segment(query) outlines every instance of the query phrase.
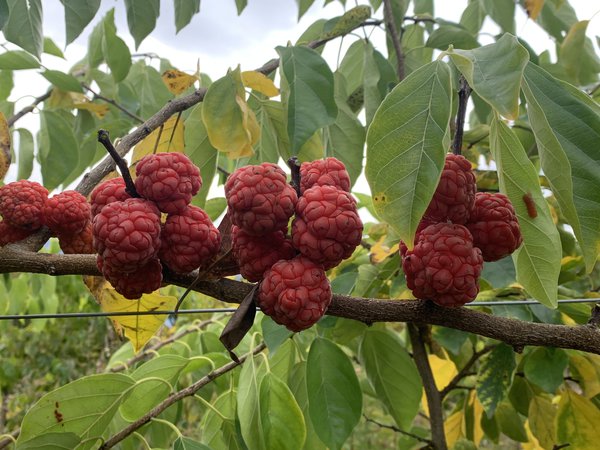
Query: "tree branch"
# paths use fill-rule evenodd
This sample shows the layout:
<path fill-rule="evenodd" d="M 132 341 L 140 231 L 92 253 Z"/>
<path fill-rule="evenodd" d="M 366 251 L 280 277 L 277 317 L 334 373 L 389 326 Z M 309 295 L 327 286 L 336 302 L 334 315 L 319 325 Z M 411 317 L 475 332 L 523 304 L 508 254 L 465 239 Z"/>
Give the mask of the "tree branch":
<path fill-rule="evenodd" d="M 600 329 L 593 325 L 585 325 L 571 326 L 530 322 L 493 315 L 465 307 L 455 308 L 447 308 L 435 305 L 433 302 L 420 300 L 389 300 L 354 297 L 336 294 L 326 314 L 360 321 L 367 324 L 378 322 L 410 322 L 443 326 L 502 341 L 511 346 L 540 346 L 579 350 L 600 355 Z M 0 248 L 0 273 L 26 272 L 53 275 L 101 275 L 97 268 L 95 255 L 72 255 L 37 253 L 22 250 L 16 243 Z M 196 283 L 194 290 L 228 303 L 240 303 L 254 285 L 225 278 L 219 280 L 204 279 Z M 168 274 L 163 282 L 187 288 L 199 274 L 195 271 L 184 275 Z"/>
<path fill-rule="evenodd" d="M 463 367 L 451 381 L 440 391 L 440 395 L 443 400 L 449 393 L 449 392 L 458 387 L 458 383 L 463 379 L 470 374 L 470 371 L 473 365 L 477 362 L 479 358 L 487 353 L 493 349 L 496 345 L 488 345 L 481 350 L 474 352 L 471 357 Z"/>
<path fill-rule="evenodd" d="M 452 146 L 452 150 L 454 154 L 459 155 L 461 154 L 465 120 L 468 100 L 471 92 L 471 88 L 462 74 L 459 80 L 460 85 L 458 94 L 459 98 L 459 104 L 456 119 L 455 134 Z"/>
<path fill-rule="evenodd" d="M 193 396 L 198 390 L 211 382 L 220 376 L 234 369 L 245 361 L 249 357 L 256 355 L 266 348 L 266 344 L 262 343 L 250 352 L 240 358 L 238 362 L 232 361 L 214 370 L 188 387 L 176 392 L 172 394 L 154 408 L 139 419 L 129 425 L 111 437 L 100 446 L 98 450 L 105 450 L 113 447 L 134 432 L 147 423 L 153 418 L 156 417 L 170 406 L 182 399 L 189 396 Z"/>
<path fill-rule="evenodd" d="M 100 94 L 96 92 L 88 85 L 82 82 L 81 84 L 83 88 L 90 92 L 96 98 L 101 100 L 114 106 L 131 118 L 135 120 L 140 123 L 144 123 L 144 120 L 140 117 L 131 112 L 115 101 Z"/>
<path fill-rule="evenodd" d="M 392 42 L 397 61 L 397 74 L 401 82 L 405 76 L 404 59 L 404 55 L 401 43 L 401 38 L 396 27 L 394 20 L 392 5 L 390 0 L 383 0 L 384 6 L 384 15 L 386 30 Z"/>
<path fill-rule="evenodd" d="M 9 128 L 13 126 L 15 122 L 27 114 L 33 112 L 39 103 L 44 101 L 49 98 L 51 94 L 51 89 L 49 91 L 42 95 L 34 99 L 31 105 L 24 108 L 12 116 L 7 119 L 8 126 Z"/>
<path fill-rule="evenodd" d="M 447 445 L 444 430 L 444 423 L 442 403 L 442 398 L 436 386 L 424 342 L 424 325 L 419 326 L 409 322 L 407 326 L 412 346 L 414 360 L 422 380 L 428 404 L 432 438 L 433 444 L 436 450 L 447 450 Z"/>
<path fill-rule="evenodd" d="M 394 425 L 387 425 L 369 417 L 365 414 L 362 414 L 366 422 L 369 422 L 374 424 L 381 428 L 389 429 L 395 432 L 405 435 L 414 439 L 420 442 L 426 443 L 431 445 L 432 441 L 412 433 L 403 430 Z"/>

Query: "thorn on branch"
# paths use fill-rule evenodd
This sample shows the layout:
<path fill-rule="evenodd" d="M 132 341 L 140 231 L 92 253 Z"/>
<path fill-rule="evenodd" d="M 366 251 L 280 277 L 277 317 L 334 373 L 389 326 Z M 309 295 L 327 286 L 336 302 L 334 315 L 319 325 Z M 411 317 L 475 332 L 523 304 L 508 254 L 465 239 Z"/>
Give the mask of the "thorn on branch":
<path fill-rule="evenodd" d="M 117 152 L 110 139 L 108 131 L 101 129 L 98 132 L 98 140 L 105 148 L 115 162 L 125 182 L 126 187 L 126 191 L 132 198 L 140 198 L 130 174 L 129 169 L 126 162 Z"/>

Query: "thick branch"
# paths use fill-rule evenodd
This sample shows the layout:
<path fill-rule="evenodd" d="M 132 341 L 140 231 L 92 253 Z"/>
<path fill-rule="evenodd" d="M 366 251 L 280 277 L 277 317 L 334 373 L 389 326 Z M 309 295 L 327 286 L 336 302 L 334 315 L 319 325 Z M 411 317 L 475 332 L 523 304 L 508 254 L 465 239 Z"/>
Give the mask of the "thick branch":
<path fill-rule="evenodd" d="M 9 128 L 13 126 L 15 122 L 27 114 L 33 112 L 36 108 L 38 104 L 44 101 L 50 97 L 51 91 L 49 90 L 48 92 L 34 99 L 31 105 L 27 106 L 18 112 L 14 115 L 8 118 L 7 121 Z"/>
<path fill-rule="evenodd" d="M 397 61 L 397 74 L 401 82 L 405 76 L 404 59 L 404 55 L 401 43 L 401 38 L 396 27 L 394 20 L 392 5 L 390 0 L 383 0 L 384 6 L 384 10 L 385 26 L 393 45 Z"/>
<path fill-rule="evenodd" d="M 211 372 L 188 387 L 174 393 L 146 414 L 111 437 L 100 446 L 98 450 L 105 450 L 113 447 L 127 437 L 171 406 L 185 397 L 192 396 L 201 388 L 208 384 L 220 376 L 232 370 L 243 363 L 249 357 L 256 355 L 266 348 L 266 344 L 262 343 L 255 348 L 249 353 L 241 357 L 238 362 L 233 361 Z"/>
<path fill-rule="evenodd" d="M 445 308 L 428 301 L 414 300 L 387 300 L 362 298 L 340 295 L 334 295 L 327 314 L 359 321 L 369 324 L 377 322 L 411 322 L 443 326 L 502 341 L 511 346 L 541 346 L 580 350 L 600 355 L 600 329 L 593 324 L 573 326 L 528 322 L 520 320 L 497 316 L 464 307 L 458 308 Z M 35 253 L 22 250 L 15 244 L 0 248 L 0 273 L 20 272 L 41 273 L 52 275 L 101 275 L 96 266 L 96 255 L 66 255 Z M 197 283 L 194 290 L 228 303 L 239 303 L 249 293 L 253 285 L 224 278 L 219 280 L 202 280 Z M 197 271 L 183 275 L 171 274 L 165 277 L 164 282 L 187 288 L 197 276 Z"/>
<path fill-rule="evenodd" d="M 444 430 L 444 424 L 442 402 L 442 398 L 436 386 L 434 377 L 432 372 L 424 342 L 424 332 L 423 327 L 411 323 L 407 325 L 412 346 L 413 356 L 416 365 L 422 380 L 428 404 L 433 446 L 437 450 L 447 450 L 447 445 Z"/>

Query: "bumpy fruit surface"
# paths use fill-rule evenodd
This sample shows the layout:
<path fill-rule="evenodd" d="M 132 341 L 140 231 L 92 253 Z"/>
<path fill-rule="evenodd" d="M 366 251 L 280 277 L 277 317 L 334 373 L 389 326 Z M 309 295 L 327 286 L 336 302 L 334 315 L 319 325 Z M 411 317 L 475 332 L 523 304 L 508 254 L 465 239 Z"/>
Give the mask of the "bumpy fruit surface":
<path fill-rule="evenodd" d="M 190 206 L 180 214 L 168 216 L 162 228 L 161 237 L 161 248 L 159 254 L 161 261 L 171 270 L 178 273 L 186 273 L 208 265 L 219 250 L 221 240 L 220 233 L 208 216 L 200 207 Z"/>
<path fill-rule="evenodd" d="M 264 236 L 252 236 L 239 227 L 233 226 L 232 233 L 233 239 L 232 246 L 232 250 L 240 268 L 240 272 L 245 279 L 252 282 L 256 282 L 261 280 L 265 271 L 271 267 L 274 263 L 280 260 L 288 260 L 294 257 L 296 252 L 292 245 L 291 239 L 287 238 L 284 231 L 276 231 Z"/>
<path fill-rule="evenodd" d="M 263 312 L 271 317 L 276 322 L 287 327 L 291 331 L 297 332 L 308 328 L 317 322 L 324 314 L 331 301 L 332 295 L 330 284 L 321 266 L 302 256 L 298 256 L 290 260 L 282 260 L 276 263 L 264 273 L 264 278 L 260 285 L 258 296 L 258 304 Z"/>
<path fill-rule="evenodd" d="M 43 223 L 42 210 L 47 199 L 48 194 L 48 190 L 38 183 L 25 180 L 9 183 L 0 188 L 0 214 L 8 224 L 17 227 L 32 231 L 39 229 Z"/>
<path fill-rule="evenodd" d="M 62 234 L 58 234 L 59 244 L 64 254 L 91 254 L 95 253 L 93 242 L 93 234 L 91 221 L 88 222 L 84 229 L 78 233 L 74 234 L 68 233 Z"/>
<path fill-rule="evenodd" d="M 45 225 L 55 234 L 76 234 L 84 230 L 86 226 L 91 219 L 91 208 L 85 196 L 73 190 L 67 190 L 48 198 L 43 209 L 43 216 Z"/>
<path fill-rule="evenodd" d="M 144 294 L 149 294 L 160 288 L 162 281 L 162 267 L 158 258 L 154 258 L 134 271 L 129 273 L 124 273 L 112 267 L 103 260 L 99 255 L 97 259 L 97 264 L 107 281 L 111 284 L 118 293 L 129 299 L 138 299 Z"/>
<path fill-rule="evenodd" d="M 500 193 L 477 193 L 473 212 L 470 221 L 466 225 L 473 236 L 474 245 L 481 249 L 484 261 L 495 261 L 511 254 L 522 244 L 521 232 L 514 208 L 508 197 Z"/>
<path fill-rule="evenodd" d="M 299 200 L 296 206 L 296 216 L 292 225 L 292 240 L 295 248 L 299 250 L 303 255 L 322 265 L 327 269 L 336 266 L 344 259 L 349 257 L 361 241 L 363 225 L 358 215 L 355 201 L 349 193 L 340 190 L 333 186 L 315 186 L 306 190 Z"/>
<path fill-rule="evenodd" d="M 160 246 L 160 212 L 151 201 L 137 199 L 128 199 L 122 202 L 114 202 L 106 205 L 94 219 L 93 224 L 94 247 L 106 263 L 116 270 L 120 270 L 124 272 L 132 272 L 156 257 Z"/>
<path fill-rule="evenodd" d="M 438 186 L 430 203 L 424 215 L 425 219 L 430 222 L 442 222 L 449 221 L 459 224 L 465 224 L 468 220 L 474 204 L 476 189 L 476 180 L 471 167 L 471 163 L 461 155 L 447 154 L 445 163 Z"/>
<path fill-rule="evenodd" d="M 175 152 L 171 153 L 160 153 L 146 156 L 140 160 L 136 166 L 136 174 L 135 187 L 139 194 L 146 199 L 154 201 L 162 212 L 173 214 L 181 213 L 190 203 L 193 196 L 197 194 L 202 185 L 202 181 L 198 167 L 183 153 Z"/>
<path fill-rule="evenodd" d="M 289 218 L 293 215 L 297 197 L 295 190 L 286 182 L 286 175 L 277 165 L 270 163 L 242 167 L 230 175 L 225 185 L 225 193 L 232 223 L 252 235 L 261 236 L 287 227 Z"/>
<path fill-rule="evenodd" d="M 0 221 L 0 246 L 6 245 L 10 243 L 17 242 L 30 236 L 34 232 L 21 228 L 15 227 L 9 224 L 5 221 Z"/>
<path fill-rule="evenodd" d="M 117 201 L 123 201 L 132 197 L 125 191 L 125 183 L 122 177 L 118 177 L 104 181 L 96 186 L 90 195 L 90 199 L 92 216 L 96 216 L 105 205 Z"/>
<path fill-rule="evenodd" d="M 318 160 L 302 163 L 300 169 L 300 186 L 302 194 L 306 190 L 314 186 L 334 186 L 345 191 L 350 192 L 350 178 L 345 166 L 341 161 L 333 157 L 329 157 L 322 160 Z"/>
<path fill-rule="evenodd" d="M 402 266 L 406 277 L 407 285 L 412 291 L 415 297 L 422 299 L 429 299 L 442 306 L 461 306 L 475 299 L 479 291 L 478 278 L 482 269 L 483 261 L 480 250 L 473 246 L 473 240 L 471 234 L 465 226 L 448 223 L 438 223 L 425 228 L 418 236 L 413 251 L 402 248 Z"/>

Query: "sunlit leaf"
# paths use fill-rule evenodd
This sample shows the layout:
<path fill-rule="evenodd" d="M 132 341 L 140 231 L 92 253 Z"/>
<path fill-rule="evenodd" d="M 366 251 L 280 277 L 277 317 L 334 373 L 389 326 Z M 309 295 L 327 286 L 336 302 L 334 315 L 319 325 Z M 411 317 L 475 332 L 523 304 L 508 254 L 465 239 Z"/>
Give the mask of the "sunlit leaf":
<path fill-rule="evenodd" d="M 527 14 L 531 20 L 536 20 L 544 5 L 544 0 L 524 0 L 524 4 Z"/>
<path fill-rule="evenodd" d="M 367 155 L 365 172 L 373 197 L 373 204 L 379 216 L 391 225 L 402 240 L 411 246 L 417 226 L 435 191 L 449 146 L 449 136 L 448 125 L 451 113 L 450 102 L 451 97 L 450 70 L 445 62 L 435 61 L 410 74 L 388 95 L 379 108 L 367 133 Z"/>
<path fill-rule="evenodd" d="M 218 450 L 241 450 L 244 443 L 242 439 L 237 437 L 241 434 L 236 428 L 237 392 L 234 390 L 229 390 L 215 399 L 213 403 L 215 410 L 211 409 L 207 409 L 201 422 L 202 436 L 203 442 L 209 445 L 211 449 Z"/>
<path fill-rule="evenodd" d="M 166 71 L 162 74 L 162 78 L 169 91 L 175 95 L 181 94 L 183 92 L 193 85 L 198 79 L 198 76 L 194 75 L 190 75 L 184 72 L 180 71 L 176 69 L 171 69 Z"/>
<path fill-rule="evenodd" d="M 444 429 L 445 437 L 447 442 L 448 448 L 453 448 L 454 444 L 462 437 L 465 436 L 465 419 L 464 410 L 461 409 L 455 412 L 448 417 L 444 422 Z"/>
<path fill-rule="evenodd" d="M 3 113 L 0 111 L 0 180 L 3 180 L 8 170 L 11 163 L 11 137 L 7 121 Z"/>
<path fill-rule="evenodd" d="M 577 354 L 575 353 L 570 355 L 569 359 L 571 371 L 574 371 L 580 385 L 582 386 L 584 395 L 588 398 L 592 398 L 600 394 L 600 356 L 592 354 Z"/>
<path fill-rule="evenodd" d="M 279 95 L 279 89 L 275 85 L 273 81 L 262 73 L 255 71 L 245 71 L 241 73 L 242 82 L 245 86 L 263 94 L 268 97 L 273 97 Z"/>
<path fill-rule="evenodd" d="M 19 450 L 68 450 L 76 448 L 81 441 L 80 437 L 73 433 L 67 432 L 53 432 L 39 435 L 25 442 L 19 442 L 18 447 Z"/>
<path fill-rule="evenodd" d="M 184 123 L 180 115 L 176 114 L 168 119 L 161 128 L 159 127 L 153 131 L 134 147 L 132 159 L 132 163 L 137 162 L 145 156 L 151 154 L 166 152 L 183 152 L 184 146 Z"/>
<path fill-rule="evenodd" d="M 569 443 L 570 447 L 583 450 L 591 450 L 595 449 L 600 441 L 600 429 L 597 424 L 600 423 L 600 411 L 594 403 L 582 396 L 567 388 L 562 394 L 557 413 L 556 420 L 557 439 L 558 443 Z"/>
<path fill-rule="evenodd" d="M 111 288 L 103 288 L 100 294 L 99 300 L 101 308 L 104 312 L 134 312 L 160 310 L 172 310 L 175 306 L 177 302 L 177 297 L 160 295 L 159 293 L 145 294 L 138 300 L 128 300 Z M 136 354 L 158 330 L 163 324 L 166 317 L 163 315 L 133 315 L 131 316 L 115 316 L 110 318 L 122 328 L 125 335 L 132 343 Z"/>

